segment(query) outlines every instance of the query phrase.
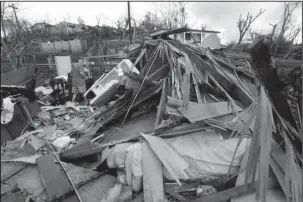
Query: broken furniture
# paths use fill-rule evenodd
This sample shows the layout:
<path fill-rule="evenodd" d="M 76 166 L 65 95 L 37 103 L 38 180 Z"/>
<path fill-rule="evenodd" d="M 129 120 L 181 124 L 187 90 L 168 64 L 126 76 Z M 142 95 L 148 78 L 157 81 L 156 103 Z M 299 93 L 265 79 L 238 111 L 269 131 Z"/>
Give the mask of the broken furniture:
<path fill-rule="evenodd" d="M 70 96 L 66 91 L 68 90 L 67 80 L 68 79 L 60 76 L 59 76 L 52 79 L 51 79 L 50 83 L 52 87 L 53 91 L 51 95 L 54 97 L 54 101 L 58 104 L 63 104 L 67 101 Z"/>
<path fill-rule="evenodd" d="M 135 66 L 134 68 L 132 62 L 129 60 L 125 59 L 120 63 L 106 75 L 102 75 L 87 91 L 85 94 L 86 97 L 89 93 L 94 93 L 94 96 L 90 102 L 91 105 L 99 106 L 108 103 L 115 94 L 117 93 L 119 85 L 122 83 L 123 79 L 124 72 L 135 72 L 139 73 Z"/>

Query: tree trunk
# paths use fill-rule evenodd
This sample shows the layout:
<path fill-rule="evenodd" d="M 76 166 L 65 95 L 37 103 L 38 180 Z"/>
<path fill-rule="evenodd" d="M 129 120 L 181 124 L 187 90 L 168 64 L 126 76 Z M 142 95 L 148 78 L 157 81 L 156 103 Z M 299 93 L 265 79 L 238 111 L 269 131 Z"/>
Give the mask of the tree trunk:
<path fill-rule="evenodd" d="M 4 20 L 2 15 L 1 23 L 2 27 L 1 25 L 2 29 L 2 30 L 4 34 L 4 38 L 7 39 L 6 30 L 5 32 L 4 24 Z"/>
<path fill-rule="evenodd" d="M 273 43 L 272 43 L 275 31 L 275 30 L 277 26 L 277 25 L 278 24 L 274 25 L 272 31 L 269 44 L 271 52 L 273 51 Z"/>
<path fill-rule="evenodd" d="M 241 33 L 239 39 L 238 44 L 240 44 L 242 42 L 244 35 L 241 35 Z"/>
<path fill-rule="evenodd" d="M 7 46 L 5 42 L 2 38 L 1 36 L 1 41 L 3 45 L 3 49 L 6 54 L 9 61 L 12 66 L 13 70 L 16 70 L 16 67 L 15 62 L 13 62 L 9 54 L 8 55 L 8 51 L 9 51 Z"/>

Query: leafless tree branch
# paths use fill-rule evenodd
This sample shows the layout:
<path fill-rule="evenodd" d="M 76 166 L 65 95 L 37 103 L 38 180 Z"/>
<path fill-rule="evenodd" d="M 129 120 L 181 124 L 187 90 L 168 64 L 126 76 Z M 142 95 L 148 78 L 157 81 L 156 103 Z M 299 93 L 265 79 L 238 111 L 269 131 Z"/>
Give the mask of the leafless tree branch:
<path fill-rule="evenodd" d="M 245 35 L 250 28 L 252 23 L 261 15 L 267 10 L 264 10 L 260 9 L 259 13 L 256 14 L 256 16 L 253 16 L 249 13 L 247 13 L 247 15 L 245 19 L 243 18 L 242 14 L 241 14 L 237 23 L 238 28 L 239 32 L 239 38 L 238 43 L 239 45 L 242 41 Z"/>

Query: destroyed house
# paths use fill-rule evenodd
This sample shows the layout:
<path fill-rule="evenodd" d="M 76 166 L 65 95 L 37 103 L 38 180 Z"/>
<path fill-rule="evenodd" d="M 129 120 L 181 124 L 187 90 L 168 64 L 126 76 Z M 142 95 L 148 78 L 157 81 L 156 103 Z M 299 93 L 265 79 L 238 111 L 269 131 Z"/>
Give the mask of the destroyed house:
<path fill-rule="evenodd" d="M 35 89 L 36 98 L 41 110 L 31 115 L 30 110 L 24 109 L 25 115 L 29 114 L 23 120 L 24 127 L 13 127 L 17 118 L 21 119 L 22 110 L 14 107 L 14 99 L 8 95 L 18 96 L 21 104 L 28 91 L 23 88 L 12 86 L 0 86 L 5 92 L 2 107 L 2 130 L 8 134 L 1 149 L 1 201 L 13 201 L 13 197 L 19 197 L 24 201 L 86 201 L 90 202 L 129 201 L 152 202 L 157 201 L 224 202 L 258 201 L 262 202 L 281 201 L 302 202 L 302 126 L 298 104 L 302 89 L 298 89 L 293 95 L 284 93 L 283 84 L 276 71 L 279 60 L 272 60 L 268 41 L 258 40 L 250 50 L 250 59 L 229 57 L 206 48 L 182 43 L 167 36 L 188 32 L 187 28 L 159 31 L 141 44 L 133 44 L 127 47 L 128 58 L 121 61 L 107 73 L 95 79 L 90 86 L 86 85 L 89 106 L 80 104 L 79 99 L 74 102 L 58 102 L 70 89 L 63 81 L 64 77 L 60 77 Z M 57 61 L 59 74 L 69 71 L 66 67 L 71 67 L 70 59 L 61 56 Z M 84 57 L 88 68 L 94 65 L 87 59 L 117 57 L 113 55 Z M 296 70 L 295 75 L 300 76 L 300 72 Z"/>

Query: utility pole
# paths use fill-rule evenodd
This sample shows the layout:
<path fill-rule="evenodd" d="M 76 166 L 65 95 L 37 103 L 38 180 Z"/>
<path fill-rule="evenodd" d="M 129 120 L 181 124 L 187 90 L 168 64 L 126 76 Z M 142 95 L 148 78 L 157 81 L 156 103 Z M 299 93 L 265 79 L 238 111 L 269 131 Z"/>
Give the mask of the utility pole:
<path fill-rule="evenodd" d="M 130 8 L 130 3 L 128 0 L 127 4 L 128 2 L 128 16 L 129 30 L 130 44 L 132 44 L 132 40 L 131 27 L 131 23 Z"/>
<path fill-rule="evenodd" d="M 2 26 L 1 27 L 4 34 L 4 38 L 7 39 L 7 37 L 4 25 L 4 20 L 5 6 L 5 2 L 2 2 L 4 3 L 0 6 L 2 7 L 3 5 L 3 8 L 1 8 L 1 24 Z"/>
<path fill-rule="evenodd" d="M 17 37 L 20 41 L 19 35 L 20 37 L 20 27 L 18 18 L 16 13 L 16 9 L 19 9 L 16 7 L 15 6 L 13 3 L 10 5 L 8 5 L 9 8 L 10 6 L 13 10 L 16 22 L 17 26 L 17 30 L 18 28 L 17 33 Z"/>

